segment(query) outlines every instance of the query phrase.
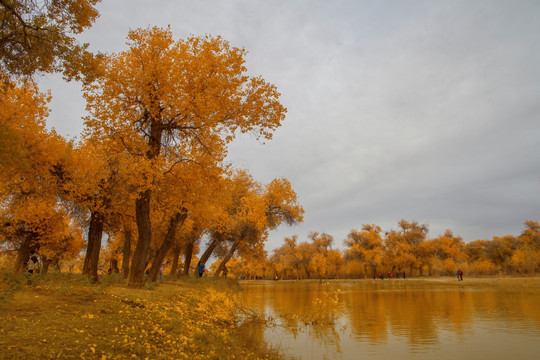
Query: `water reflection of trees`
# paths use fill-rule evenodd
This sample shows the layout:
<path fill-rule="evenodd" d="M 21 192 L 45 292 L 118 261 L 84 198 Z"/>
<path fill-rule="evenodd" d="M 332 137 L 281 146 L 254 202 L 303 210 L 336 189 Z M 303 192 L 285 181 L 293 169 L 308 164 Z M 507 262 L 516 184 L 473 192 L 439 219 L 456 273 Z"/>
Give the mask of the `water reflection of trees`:
<path fill-rule="evenodd" d="M 455 291 L 421 291 L 387 287 L 373 291 L 352 291 L 348 294 L 347 301 L 349 312 L 349 319 L 353 332 L 357 337 L 366 339 L 373 343 L 379 343 L 386 342 L 389 335 L 406 338 L 411 345 L 426 345 L 438 343 L 438 330 L 445 325 L 453 331 L 459 331 L 463 325 L 471 315 L 471 308 L 465 304 L 468 296 Z"/>
<path fill-rule="evenodd" d="M 317 340 L 321 345 L 334 346 L 336 351 L 340 352 L 340 320 L 343 310 L 343 305 L 341 299 L 341 289 L 327 283 L 289 283 L 287 284 L 278 284 L 267 286 L 249 286 L 250 296 L 245 297 L 244 306 L 275 317 L 283 327 L 289 331 L 295 338 L 301 333 L 306 333 L 310 337 Z"/>
<path fill-rule="evenodd" d="M 329 284 L 307 283 L 303 282 L 248 286 L 244 305 L 263 313 L 275 315 L 295 338 L 301 331 L 325 346 L 332 345 L 339 352 L 340 337 L 352 335 L 356 340 L 370 344 L 385 344 L 398 337 L 409 343 L 411 351 L 417 348 L 438 344 L 443 336 L 451 334 L 456 341 L 465 340 L 475 322 L 504 321 L 508 327 L 517 331 L 530 331 L 530 327 L 522 325 L 532 322 L 535 330 L 540 331 L 540 311 L 537 306 L 538 302 L 538 291 L 532 292 L 521 289 L 512 292 L 509 288 L 466 288 L 454 286 L 420 286 L 400 280 L 382 281 L 333 282 Z"/>

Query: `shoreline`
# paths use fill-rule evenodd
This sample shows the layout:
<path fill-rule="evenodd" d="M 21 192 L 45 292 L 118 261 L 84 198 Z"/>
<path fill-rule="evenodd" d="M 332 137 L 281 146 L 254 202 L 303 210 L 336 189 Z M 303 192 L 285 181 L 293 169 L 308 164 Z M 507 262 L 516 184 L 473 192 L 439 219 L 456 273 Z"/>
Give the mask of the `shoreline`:
<path fill-rule="evenodd" d="M 512 276 L 507 276 L 464 277 L 463 281 L 459 281 L 453 276 L 421 277 L 413 277 L 405 279 L 391 279 L 385 278 L 384 280 L 376 279 L 322 279 L 322 282 L 318 279 L 302 279 L 298 280 L 294 279 L 286 280 L 237 280 L 241 286 L 247 286 L 261 284 L 292 284 L 296 283 L 301 284 L 332 283 L 336 284 L 341 282 L 356 283 L 381 283 L 420 284 L 460 286 L 464 287 L 471 286 L 491 286 L 496 287 L 508 285 L 517 286 L 528 286 L 540 289 L 540 275 L 518 276 Z"/>

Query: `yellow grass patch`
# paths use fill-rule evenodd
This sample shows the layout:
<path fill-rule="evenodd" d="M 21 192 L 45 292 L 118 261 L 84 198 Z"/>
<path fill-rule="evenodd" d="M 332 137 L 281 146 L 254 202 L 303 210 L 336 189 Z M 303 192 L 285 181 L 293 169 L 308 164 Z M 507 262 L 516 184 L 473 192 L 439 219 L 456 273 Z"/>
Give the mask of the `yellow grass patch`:
<path fill-rule="evenodd" d="M 255 344 L 239 336 L 234 297 L 235 290 L 226 285 L 208 281 L 163 283 L 151 290 L 128 289 L 120 283 L 92 285 L 80 277 L 54 275 L 50 276 L 32 276 L 32 284 L 26 284 L 26 277 L 10 278 L 4 272 L 2 280 L 2 298 L 0 332 L 1 357 L 8 359 L 28 358 L 51 359 L 146 359 L 242 359 L 279 358 L 277 354 L 267 350 L 265 344 Z"/>

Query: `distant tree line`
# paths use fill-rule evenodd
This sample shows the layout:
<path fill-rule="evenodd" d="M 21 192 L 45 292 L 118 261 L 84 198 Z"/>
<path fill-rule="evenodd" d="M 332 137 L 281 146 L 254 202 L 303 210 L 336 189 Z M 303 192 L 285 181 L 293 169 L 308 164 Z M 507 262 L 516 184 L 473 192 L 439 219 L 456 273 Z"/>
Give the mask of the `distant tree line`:
<path fill-rule="evenodd" d="M 507 275 L 532 274 L 540 272 L 540 223 L 533 221 L 525 221 L 523 232 L 517 236 L 512 235 L 496 236 L 489 240 L 478 240 L 466 243 L 450 230 L 435 238 L 428 238 L 428 225 L 401 220 L 395 230 L 383 231 L 380 226 L 372 224 L 363 225 L 360 230 L 352 229 L 343 241 L 344 250 L 332 248 L 334 240 L 331 235 L 314 232 L 308 235 L 308 241 L 299 241 L 297 236 L 285 238 L 284 243 L 268 256 L 264 254 L 254 254 L 250 257 L 236 257 L 229 265 L 230 273 L 235 276 L 249 279 L 255 276 L 266 278 L 295 279 L 370 278 L 380 272 L 387 278 L 389 271 L 394 277 L 398 272 L 402 277 L 423 276 L 455 275 L 458 268 L 463 270 L 466 275 Z"/>

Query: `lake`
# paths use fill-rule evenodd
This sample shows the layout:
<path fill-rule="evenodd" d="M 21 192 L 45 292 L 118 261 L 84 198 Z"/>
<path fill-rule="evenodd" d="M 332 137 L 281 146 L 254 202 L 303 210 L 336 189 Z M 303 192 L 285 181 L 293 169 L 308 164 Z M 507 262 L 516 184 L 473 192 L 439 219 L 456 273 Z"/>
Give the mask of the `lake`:
<path fill-rule="evenodd" d="M 474 359 L 540 359 L 540 278 L 469 279 L 459 282 L 451 277 L 431 280 L 415 279 L 324 281 L 241 281 L 243 306 L 265 317 L 266 321 L 249 323 L 251 341 L 263 342 L 285 354 L 287 359 Z"/>

